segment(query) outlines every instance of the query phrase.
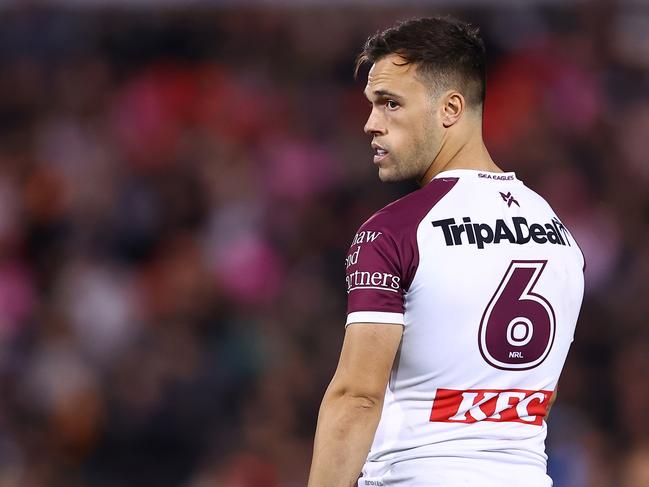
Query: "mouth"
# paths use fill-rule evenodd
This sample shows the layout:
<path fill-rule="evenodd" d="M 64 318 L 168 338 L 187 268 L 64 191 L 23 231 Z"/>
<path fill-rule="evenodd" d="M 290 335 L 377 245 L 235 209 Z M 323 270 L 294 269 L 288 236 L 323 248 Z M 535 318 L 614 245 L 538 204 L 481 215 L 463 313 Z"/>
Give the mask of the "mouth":
<path fill-rule="evenodd" d="M 374 151 L 373 163 L 377 164 L 381 161 L 387 156 L 389 152 L 385 149 L 381 147 L 376 144 L 372 144 L 372 147 Z"/>

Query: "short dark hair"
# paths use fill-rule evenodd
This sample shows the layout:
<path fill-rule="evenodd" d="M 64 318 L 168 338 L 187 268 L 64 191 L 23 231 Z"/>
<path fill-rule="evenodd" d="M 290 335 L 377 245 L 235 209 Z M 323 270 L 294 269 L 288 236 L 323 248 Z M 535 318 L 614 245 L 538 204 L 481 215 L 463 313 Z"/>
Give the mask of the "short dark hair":
<path fill-rule="evenodd" d="M 357 57 L 354 75 L 357 76 L 361 66 L 367 62 L 374 63 L 389 54 L 397 54 L 404 58 L 407 63 L 415 63 L 419 74 L 424 75 L 435 84 L 456 88 L 466 97 L 467 104 L 479 107 L 484 104 L 486 79 L 485 66 L 485 48 L 477 27 L 451 17 L 424 17 L 402 21 L 395 26 L 376 33 L 367 40 L 362 51 Z"/>

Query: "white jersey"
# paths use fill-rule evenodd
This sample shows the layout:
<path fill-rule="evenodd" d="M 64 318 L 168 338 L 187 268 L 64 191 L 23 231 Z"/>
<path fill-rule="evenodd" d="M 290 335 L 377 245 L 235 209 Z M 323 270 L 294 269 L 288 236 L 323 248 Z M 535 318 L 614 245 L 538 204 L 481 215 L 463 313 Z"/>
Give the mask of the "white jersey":
<path fill-rule="evenodd" d="M 453 170 L 440 173 L 429 184 L 380 210 L 363 225 L 354 238 L 346 261 L 348 298 L 347 326 L 354 323 L 404 324 L 404 332 L 388 384 L 381 419 L 358 486 L 519 486 L 532 487 L 553 485 L 546 473 L 545 437 L 547 408 L 571 344 L 583 295 L 584 258 L 579 246 L 545 200 L 517 179 L 514 173 L 489 173 L 470 170 Z"/>

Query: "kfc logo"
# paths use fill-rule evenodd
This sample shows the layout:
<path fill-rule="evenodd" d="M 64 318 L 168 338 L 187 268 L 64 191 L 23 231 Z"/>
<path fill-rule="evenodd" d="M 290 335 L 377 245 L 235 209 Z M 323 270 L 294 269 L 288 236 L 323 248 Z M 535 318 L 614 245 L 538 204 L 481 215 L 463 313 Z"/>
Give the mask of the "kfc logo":
<path fill-rule="evenodd" d="M 543 420 L 547 413 L 553 391 L 532 391 L 516 389 L 508 390 L 465 390 L 437 389 L 430 416 L 430 422 L 443 422 L 474 423 L 480 421 L 505 422 L 517 422 L 534 425 L 541 425 Z"/>

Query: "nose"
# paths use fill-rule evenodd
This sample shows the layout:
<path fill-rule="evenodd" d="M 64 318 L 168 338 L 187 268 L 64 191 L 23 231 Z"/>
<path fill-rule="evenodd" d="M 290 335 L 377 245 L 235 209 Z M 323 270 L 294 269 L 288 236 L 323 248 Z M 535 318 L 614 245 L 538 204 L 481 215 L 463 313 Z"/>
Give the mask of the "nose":
<path fill-rule="evenodd" d="M 366 134 L 374 136 L 379 135 L 385 135 L 386 133 L 385 125 L 382 120 L 378 112 L 374 107 L 372 110 L 368 118 L 364 127 L 364 131 Z"/>

